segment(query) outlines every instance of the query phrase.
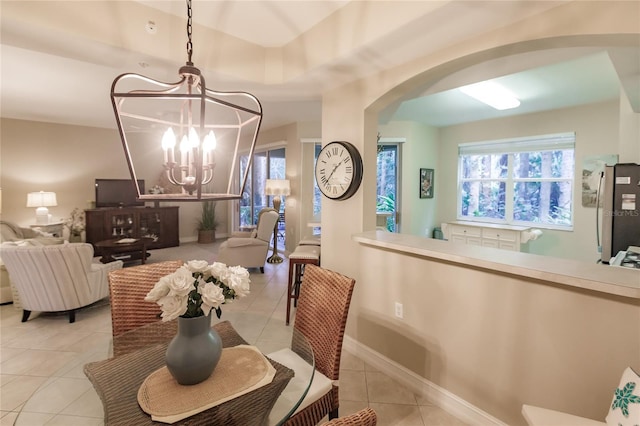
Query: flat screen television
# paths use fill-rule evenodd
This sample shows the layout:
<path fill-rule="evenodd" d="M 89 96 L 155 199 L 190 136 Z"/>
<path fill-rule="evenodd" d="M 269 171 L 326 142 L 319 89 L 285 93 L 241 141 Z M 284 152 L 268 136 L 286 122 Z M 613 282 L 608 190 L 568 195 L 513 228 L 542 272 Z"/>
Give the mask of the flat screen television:
<path fill-rule="evenodd" d="M 145 206 L 144 202 L 137 200 L 137 193 L 135 187 L 131 179 L 95 179 L 95 194 L 96 208 L 111 207 L 120 207 Z M 145 193 L 144 180 L 138 179 L 141 194 Z"/>

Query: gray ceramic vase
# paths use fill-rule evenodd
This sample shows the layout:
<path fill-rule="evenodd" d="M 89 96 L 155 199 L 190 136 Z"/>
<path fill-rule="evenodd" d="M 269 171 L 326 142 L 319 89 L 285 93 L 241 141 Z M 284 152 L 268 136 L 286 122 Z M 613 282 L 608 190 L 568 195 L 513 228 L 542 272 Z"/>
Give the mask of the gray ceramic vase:
<path fill-rule="evenodd" d="M 209 315 L 192 318 L 186 318 L 178 317 L 178 332 L 169 344 L 166 353 L 166 364 L 169 371 L 180 385 L 193 385 L 201 382 L 210 377 L 220 359 L 222 350 L 222 342 L 217 332 L 211 328 Z"/>

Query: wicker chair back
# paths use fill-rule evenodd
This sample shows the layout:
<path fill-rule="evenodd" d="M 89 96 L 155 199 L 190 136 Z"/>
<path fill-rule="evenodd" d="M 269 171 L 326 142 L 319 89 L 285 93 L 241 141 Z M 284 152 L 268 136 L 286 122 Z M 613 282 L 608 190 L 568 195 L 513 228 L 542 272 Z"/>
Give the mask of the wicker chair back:
<path fill-rule="evenodd" d="M 119 270 L 109 273 L 109 280 L 112 326 L 112 332 L 114 337 L 130 330 L 159 320 L 160 308 L 156 303 L 146 302 L 144 298 L 160 278 L 175 271 L 184 263 L 180 260 L 140 265 Z"/>
<path fill-rule="evenodd" d="M 316 369 L 331 380 L 338 380 L 342 347 L 348 312 L 355 283 L 355 280 L 338 273 L 309 263 L 305 268 L 294 323 L 294 328 L 300 331 L 307 339 L 313 349 Z M 297 413 L 287 421 L 286 425 L 300 425 L 317 424 L 324 416 L 329 415 L 330 420 L 337 417 L 339 404 L 338 387 L 334 385 L 331 391 L 313 403 Z M 294 337 L 292 341 L 292 350 L 304 358 Z"/>

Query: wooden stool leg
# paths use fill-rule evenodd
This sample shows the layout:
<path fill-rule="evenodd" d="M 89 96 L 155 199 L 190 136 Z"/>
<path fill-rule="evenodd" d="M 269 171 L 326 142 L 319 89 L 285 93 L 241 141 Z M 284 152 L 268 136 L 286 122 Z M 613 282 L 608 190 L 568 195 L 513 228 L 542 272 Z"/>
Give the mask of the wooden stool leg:
<path fill-rule="evenodd" d="M 304 269 L 304 264 L 300 263 L 301 264 L 296 264 L 295 276 L 294 287 L 294 307 L 297 307 L 297 301 L 299 296 L 301 283 Z"/>
<path fill-rule="evenodd" d="M 290 319 L 291 300 L 292 296 L 293 286 L 293 276 L 294 269 L 296 265 L 294 262 L 290 261 L 289 268 L 289 274 L 287 292 L 287 296 L 286 294 L 287 299 L 286 320 L 286 325 L 289 325 Z"/>

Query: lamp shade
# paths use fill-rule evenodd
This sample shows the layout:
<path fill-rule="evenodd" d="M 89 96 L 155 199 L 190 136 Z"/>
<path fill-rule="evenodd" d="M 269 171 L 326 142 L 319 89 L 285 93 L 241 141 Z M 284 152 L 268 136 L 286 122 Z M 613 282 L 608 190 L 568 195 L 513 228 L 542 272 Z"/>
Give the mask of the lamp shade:
<path fill-rule="evenodd" d="M 34 192 L 28 193 L 27 200 L 27 207 L 46 207 L 57 206 L 56 192 L 49 192 L 41 191 L 39 192 Z"/>
<path fill-rule="evenodd" d="M 287 179 L 267 179 L 265 186 L 265 194 L 272 196 L 280 196 L 284 195 L 285 196 L 290 195 L 290 181 Z"/>

